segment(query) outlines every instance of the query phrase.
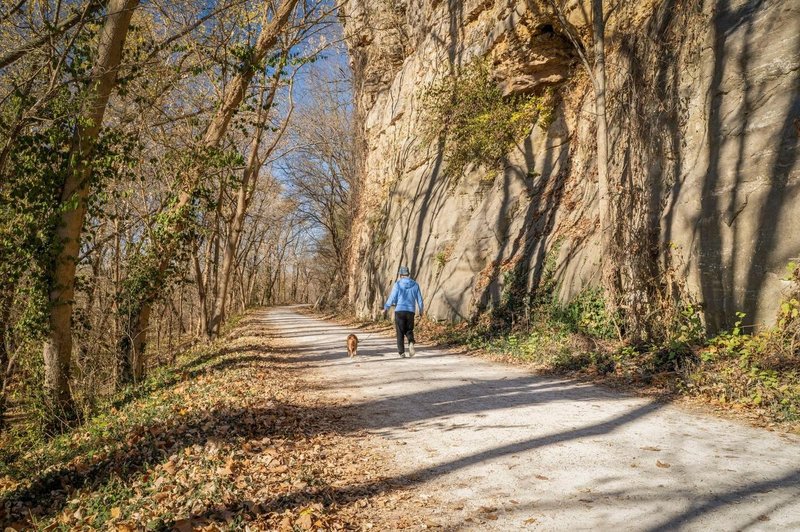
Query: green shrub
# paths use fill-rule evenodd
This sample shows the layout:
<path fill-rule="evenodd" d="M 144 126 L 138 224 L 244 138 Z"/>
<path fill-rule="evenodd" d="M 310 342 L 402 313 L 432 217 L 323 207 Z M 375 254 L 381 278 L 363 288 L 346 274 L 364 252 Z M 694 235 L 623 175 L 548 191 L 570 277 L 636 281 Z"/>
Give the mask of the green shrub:
<path fill-rule="evenodd" d="M 587 288 L 582 291 L 565 306 L 561 306 L 554 301 L 550 312 L 551 318 L 562 322 L 575 332 L 581 332 L 599 338 L 608 339 L 615 338 L 617 335 L 612 316 L 607 312 L 603 290 L 599 288 Z"/>
<path fill-rule="evenodd" d="M 434 261 L 436 266 L 436 271 L 437 275 L 440 274 L 443 269 L 447 263 L 450 259 L 452 254 L 453 246 L 449 244 L 446 248 L 436 253 L 434 257 Z"/>
<path fill-rule="evenodd" d="M 552 92 L 540 97 L 534 96 L 504 97 L 492 76 L 488 62 L 476 59 L 456 74 L 447 76 L 428 87 L 424 95 L 423 105 L 428 115 L 426 135 L 430 138 L 445 137 L 444 155 L 446 163 L 445 175 L 461 176 L 469 165 L 496 166 L 519 139 L 525 136 L 538 119 L 543 126 L 552 122 L 553 111 Z"/>

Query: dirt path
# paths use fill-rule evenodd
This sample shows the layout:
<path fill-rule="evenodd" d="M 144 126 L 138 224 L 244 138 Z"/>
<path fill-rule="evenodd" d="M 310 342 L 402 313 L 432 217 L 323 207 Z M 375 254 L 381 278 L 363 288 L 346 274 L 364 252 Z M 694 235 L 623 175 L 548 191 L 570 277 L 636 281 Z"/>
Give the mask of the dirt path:
<path fill-rule="evenodd" d="M 338 325 L 298 313 L 296 308 L 266 310 L 262 319 L 321 383 L 324 392 L 354 405 L 351 423 L 385 439 L 397 461 L 392 467 L 400 472 L 398 481 L 413 486 L 421 504 L 435 499 L 435 521 L 457 530 L 677 530 L 800 530 L 800 439 L 766 431 L 574 381 L 533 376 L 519 369 L 423 347 L 415 359 L 398 358 L 392 337 L 362 334 L 358 361 L 347 360 L 344 343 L 349 331 Z"/>

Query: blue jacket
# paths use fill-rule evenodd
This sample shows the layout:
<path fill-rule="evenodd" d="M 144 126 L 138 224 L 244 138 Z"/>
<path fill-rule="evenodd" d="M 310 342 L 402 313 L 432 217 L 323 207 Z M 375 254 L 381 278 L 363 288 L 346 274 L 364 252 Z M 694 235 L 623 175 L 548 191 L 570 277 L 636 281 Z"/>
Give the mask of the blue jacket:
<path fill-rule="evenodd" d="M 391 306 L 395 306 L 395 311 L 402 311 L 415 312 L 415 302 L 419 309 L 421 315 L 423 311 L 423 302 L 419 286 L 414 280 L 407 277 L 401 277 L 394 284 L 390 295 L 384 307 L 387 311 Z"/>

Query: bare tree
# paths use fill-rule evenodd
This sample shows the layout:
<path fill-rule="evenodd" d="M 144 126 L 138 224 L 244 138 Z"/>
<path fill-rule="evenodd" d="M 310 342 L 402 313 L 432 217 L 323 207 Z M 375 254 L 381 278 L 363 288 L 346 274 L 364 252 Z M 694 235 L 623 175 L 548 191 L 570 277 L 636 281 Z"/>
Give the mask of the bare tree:
<path fill-rule="evenodd" d="M 281 79 L 282 72 L 286 62 L 290 46 L 285 48 L 269 86 L 265 84 L 260 92 L 258 112 L 249 156 L 236 197 L 236 205 L 232 216 L 224 250 L 220 275 L 219 289 L 212 308 L 207 333 L 212 336 L 219 335 L 219 328 L 225 317 L 225 307 L 229 294 L 230 278 L 240 241 L 244 220 L 264 163 L 274 150 L 281 139 L 291 117 L 293 105 L 291 86 L 289 90 L 289 109 L 279 130 L 266 149 L 261 148 L 262 139 Z"/>
<path fill-rule="evenodd" d="M 349 251 L 349 236 L 353 216 L 352 196 L 357 180 L 357 156 L 352 103 L 350 99 L 350 79 L 337 69 L 327 71 L 319 70 L 316 74 L 311 97 L 298 112 L 291 137 L 293 152 L 278 164 L 289 183 L 289 192 L 298 203 L 298 211 L 311 225 L 310 233 L 318 261 L 324 262 L 324 283 L 328 288 L 323 302 L 333 302 L 346 293 L 345 274 Z"/>
<path fill-rule="evenodd" d="M 71 15 L 61 22 L 55 25 L 49 24 L 45 31 L 40 35 L 31 39 L 24 45 L 12 50 L 5 52 L 0 58 L 0 69 L 7 67 L 23 57 L 28 53 L 60 37 L 65 33 L 101 10 L 105 5 L 103 1 L 99 0 L 90 0 L 83 8 L 75 10 Z M 9 16 L 14 12 L 22 8 L 24 0 L 17 6 L 15 11 L 9 12 Z M 109 2 L 109 9 L 113 6 Z"/>
<path fill-rule="evenodd" d="M 609 175 L 608 134 L 606 100 L 605 24 L 603 0 L 591 0 L 591 18 L 593 53 L 591 62 L 577 32 L 566 16 L 567 9 L 563 0 L 548 0 L 562 29 L 574 47 L 592 83 L 595 104 L 598 189 L 598 208 L 602 255 L 605 259 L 603 263 L 603 283 L 612 303 L 616 297 L 616 284 L 613 280 L 614 276 L 614 268 L 612 248 L 613 240 L 612 222 L 613 218 L 613 205 L 610 198 Z"/>

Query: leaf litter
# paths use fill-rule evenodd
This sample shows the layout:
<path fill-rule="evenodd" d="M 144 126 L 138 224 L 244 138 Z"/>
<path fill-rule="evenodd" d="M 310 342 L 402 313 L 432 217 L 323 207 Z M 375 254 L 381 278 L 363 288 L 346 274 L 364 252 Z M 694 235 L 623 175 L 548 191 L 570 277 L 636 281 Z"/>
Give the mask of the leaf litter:
<path fill-rule="evenodd" d="M 6 529 L 141 531 L 145 530 L 353 530 L 418 529 L 438 526 L 429 519 L 438 502 L 414 497 L 386 451 L 384 440 L 348 425 L 346 406 L 316 391 L 290 353 L 267 344 L 268 333 L 256 319 L 245 319 L 231 335 L 201 356 L 183 363 L 178 381 L 111 411 L 111 428 L 100 431 L 89 423 L 67 437 L 72 450 L 23 478 L 6 478 L 0 488 L 0 524 Z M 33 449 L 26 458 L 48 456 L 42 449 Z"/>

